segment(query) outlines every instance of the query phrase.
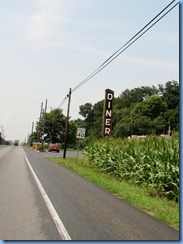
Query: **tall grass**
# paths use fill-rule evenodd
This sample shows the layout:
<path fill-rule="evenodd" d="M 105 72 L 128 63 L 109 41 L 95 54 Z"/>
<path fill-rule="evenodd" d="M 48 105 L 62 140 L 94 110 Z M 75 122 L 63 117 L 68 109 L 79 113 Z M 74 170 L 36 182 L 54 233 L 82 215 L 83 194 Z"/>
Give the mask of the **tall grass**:
<path fill-rule="evenodd" d="M 85 149 L 84 153 L 87 160 L 96 167 L 102 169 L 103 172 L 114 175 L 119 179 L 126 180 L 136 184 L 149 187 L 149 195 L 157 195 L 178 201 L 179 197 L 179 145 L 178 136 L 175 136 L 169 139 L 160 137 L 148 137 L 144 139 L 136 140 L 106 138 L 103 140 L 92 141 Z"/>

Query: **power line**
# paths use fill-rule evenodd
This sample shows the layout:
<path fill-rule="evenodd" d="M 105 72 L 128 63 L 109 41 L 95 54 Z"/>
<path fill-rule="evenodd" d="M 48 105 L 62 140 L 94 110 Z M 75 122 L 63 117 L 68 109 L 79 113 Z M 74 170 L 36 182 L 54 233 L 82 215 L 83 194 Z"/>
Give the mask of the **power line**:
<path fill-rule="evenodd" d="M 150 21 L 137 33 L 128 41 L 120 48 L 114 53 L 103 63 L 102 64 L 97 70 L 101 67 L 109 60 L 123 48 L 131 41 L 141 32 L 149 25 L 160 15 L 176 0 L 174 0 L 169 4 L 159 13 Z"/>
<path fill-rule="evenodd" d="M 67 95 L 62 101 L 58 107 L 59 108 L 61 108 L 63 104 L 64 104 L 67 99 Z"/>
<path fill-rule="evenodd" d="M 166 15 L 177 5 L 180 3 L 175 4 L 175 5 L 170 9 L 162 16 L 147 29 L 140 35 L 139 35 L 142 31 L 143 30 L 151 23 L 166 9 L 172 4 L 175 0 L 174 0 L 152 20 L 143 28 L 127 42 L 119 49 L 107 59 L 104 63 L 85 79 L 74 88 L 72 89 L 72 93 L 79 89 L 79 88 L 87 82 L 102 70 L 108 65 L 122 53 L 136 41 L 150 29 Z M 130 43 L 136 36 L 138 36 L 134 41 Z M 131 44 L 128 44 L 129 43 Z M 123 48 L 125 49 L 122 49 Z"/>
<path fill-rule="evenodd" d="M 75 92 L 77 90 L 82 86 L 96 75 L 112 62 L 115 59 L 120 55 L 135 42 L 142 36 L 157 23 L 164 17 L 174 8 L 180 3 L 177 3 L 166 12 L 159 18 L 158 17 L 168 8 L 176 1 L 174 0 L 170 3 L 161 11 L 151 20 L 139 31 L 129 40 L 121 47 L 116 51 L 108 58 L 93 72 L 86 78 L 71 90 L 71 93 Z M 68 94 L 63 100 L 59 106 L 60 107 L 64 104 L 68 96 Z M 154 21 L 156 21 L 152 24 L 150 24 Z"/>

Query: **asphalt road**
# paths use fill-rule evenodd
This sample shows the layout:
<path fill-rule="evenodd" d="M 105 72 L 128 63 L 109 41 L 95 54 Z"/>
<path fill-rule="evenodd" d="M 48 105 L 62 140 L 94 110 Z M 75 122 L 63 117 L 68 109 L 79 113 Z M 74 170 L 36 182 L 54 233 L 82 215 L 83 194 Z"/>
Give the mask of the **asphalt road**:
<path fill-rule="evenodd" d="M 25 161 L 24 155 L 21 147 L 7 146 L 2 146 L 1 144 L 0 149 L 0 240 L 60 240 L 60 237 L 55 227 L 55 225 L 49 213 L 42 197 L 41 196 L 36 184 L 28 167 Z"/>
<path fill-rule="evenodd" d="M 49 158 L 59 157 L 63 157 L 63 150 L 59 150 L 61 151 L 58 153 L 54 151 L 50 152 L 46 151 L 45 152 L 41 152 L 42 155 Z M 73 151 L 75 150 L 68 150 L 66 153 L 66 157 L 70 158 L 74 158 L 79 157 L 77 158 L 83 157 L 83 153 L 80 151 L 77 152 L 77 150 Z"/>
<path fill-rule="evenodd" d="M 5 240 L 62 240 L 64 235 L 66 239 L 79 240 L 179 240 L 179 232 L 174 229 L 113 195 L 71 171 L 50 161 L 47 154 L 39 153 L 27 148 L 7 146 L 0 146 L 0 239 Z"/>

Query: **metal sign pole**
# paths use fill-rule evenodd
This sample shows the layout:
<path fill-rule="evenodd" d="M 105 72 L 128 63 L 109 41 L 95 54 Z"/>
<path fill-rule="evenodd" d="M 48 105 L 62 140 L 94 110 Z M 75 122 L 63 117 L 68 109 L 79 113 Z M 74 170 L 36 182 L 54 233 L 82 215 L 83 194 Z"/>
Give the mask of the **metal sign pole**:
<path fill-rule="evenodd" d="M 77 163 L 79 151 L 80 143 L 80 137 L 78 140 L 78 146 L 76 159 L 76 163 Z"/>

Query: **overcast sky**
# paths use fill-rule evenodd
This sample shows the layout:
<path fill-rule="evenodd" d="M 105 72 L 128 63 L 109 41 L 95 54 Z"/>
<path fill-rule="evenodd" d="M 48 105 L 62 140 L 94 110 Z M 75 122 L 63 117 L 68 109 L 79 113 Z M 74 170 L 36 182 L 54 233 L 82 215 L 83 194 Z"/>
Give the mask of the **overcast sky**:
<path fill-rule="evenodd" d="M 41 103 L 48 99 L 48 112 L 52 108 L 57 108 L 69 91 L 69 88 L 74 88 L 97 68 L 112 54 L 121 47 L 165 7 L 172 1 L 169 0 L 94 0 L 0 0 L 0 98 L 0 123 L 3 127 L 6 140 L 25 140 L 31 131 L 32 123 L 38 121 Z M 79 106 L 88 102 L 94 104 L 104 98 L 104 93 L 107 88 L 114 90 L 115 97 L 119 96 L 124 90 L 142 86 L 157 86 L 171 80 L 179 81 L 179 5 L 175 8 L 101 72 L 72 94 L 70 111 L 71 119 L 79 118 Z M 61 108 L 66 116 L 67 101 Z"/>

